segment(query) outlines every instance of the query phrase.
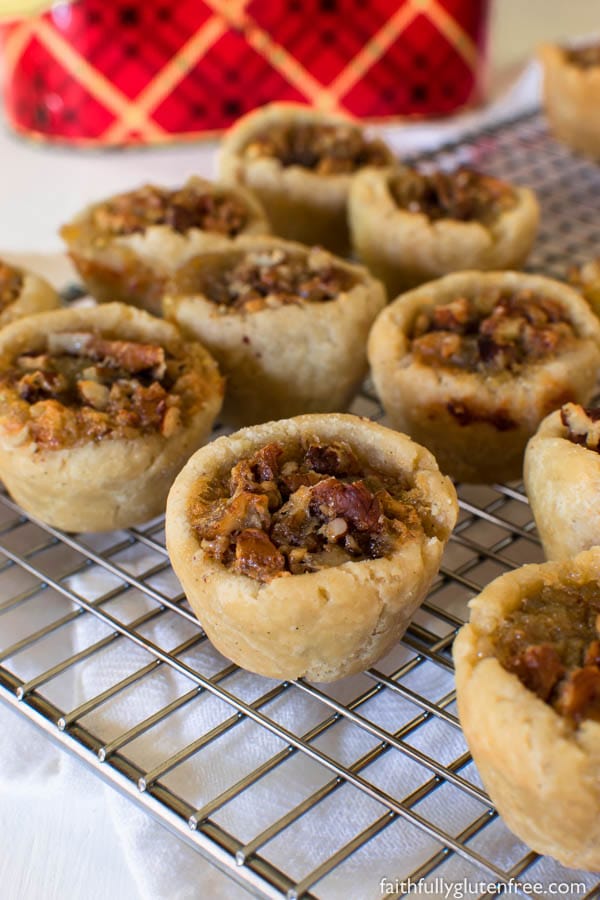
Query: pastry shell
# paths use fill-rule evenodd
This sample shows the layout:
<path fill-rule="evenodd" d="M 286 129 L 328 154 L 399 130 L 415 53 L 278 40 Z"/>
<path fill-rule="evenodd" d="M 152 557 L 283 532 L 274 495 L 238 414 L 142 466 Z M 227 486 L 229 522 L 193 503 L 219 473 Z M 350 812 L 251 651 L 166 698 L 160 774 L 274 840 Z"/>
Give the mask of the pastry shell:
<path fill-rule="evenodd" d="M 376 389 L 392 425 L 426 446 L 435 454 L 442 471 L 461 481 L 479 483 L 508 480 L 520 477 L 526 444 L 546 415 L 569 400 L 584 403 L 593 395 L 600 358 L 600 324 L 578 292 L 561 283 L 541 276 L 510 272 L 483 273 L 472 271 L 452 274 L 402 295 L 379 315 L 369 337 L 368 354 Z M 518 374 L 503 373 L 486 375 L 457 368 L 428 366 L 412 358 L 409 335 L 417 314 L 462 296 L 473 297 L 489 289 L 515 291 L 527 288 L 557 301 L 565 308 L 578 339 L 573 346 L 525 367 Z M 465 415 L 456 413 L 459 407 Z"/>
<path fill-rule="evenodd" d="M 188 362 L 205 378 L 205 393 L 182 426 L 169 437 L 150 433 L 131 438 L 107 438 L 88 442 L 82 445 L 55 449 L 37 446 L 29 436 L 27 423 L 17 433 L 6 424 L 6 412 L 0 408 L 0 476 L 11 496 L 26 512 L 50 525 L 66 531 L 105 531 L 139 524 L 163 512 L 168 491 L 177 473 L 187 459 L 208 437 L 222 401 L 223 384 L 214 360 L 199 343 L 186 345 Z M 98 307 L 63 309 L 35 315 L 8 325 L 0 334 L 0 369 L 5 369 L 19 353 L 41 349 L 48 334 L 64 331 L 92 330 L 105 337 L 159 344 L 168 349 L 182 346 L 181 336 L 175 326 L 126 305 L 114 303 Z"/>
<path fill-rule="evenodd" d="M 438 569 L 442 554 L 457 517 L 456 495 L 452 484 L 441 475 L 431 454 L 406 437 L 370 421 L 349 415 L 332 414 L 304 416 L 248 428 L 212 442 L 192 457 L 177 478 L 168 496 L 166 524 L 167 545 L 172 564 L 194 611 L 217 649 L 242 667 L 269 677 L 291 679 L 303 676 L 314 681 L 331 681 L 365 669 L 388 651 L 401 638 L 415 610 L 421 604 Z M 265 584 L 227 568 L 204 552 L 190 524 L 188 509 L 193 498 L 210 497 L 213 482 L 227 473 L 237 462 L 273 440 L 287 447 L 315 437 L 323 441 L 345 441 L 375 469 L 387 474 L 409 474 L 419 488 L 433 528 L 432 536 L 416 535 L 399 546 L 388 558 L 354 561 L 304 574 L 276 578 Z"/>
<path fill-rule="evenodd" d="M 542 47 L 539 54 L 543 69 L 543 103 L 550 128 L 558 139 L 568 145 L 572 149 L 600 161 L 600 119 L 598 112 L 600 105 L 600 65 L 583 68 L 568 60 L 561 46 L 548 44 Z"/>
<path fill-rule="evenodd" d="M 164 314 L 186 333 L 201 341 L 217 360 L 228 381 L 222 417 L 228 424 L 239 426 L 306 413 L 346 410 L 367 372 L 366 341 L 370 327 L 385 304 L 385 289 L 365 269 L 331 256 L 332 265 L 353 275 L 357 283 L 333 300 L 322 302 L 299 302 L 253 312 L 225 311 L 202 294 L 194 291 L 195 271 L 201 277 L 206 258 L 198 257 L 177 273 L 167 287 L 164 300 Z M 231 256 L 232 260 L 247 252 L 280 250 L 292 256 L 307 256 L 310 251 L 305 245 L 267 237 L 263 238 L 239 238 L 234 245 L 215 252 L 212 259 Z"/>
<path fill-rule="evenodd" d="M 219 160 L 219 173 L 222 180 L 226 183 L 246 186 L 258 197 L 265 209 L 274 233 L 288 239 L 323 246 L 336 253 L 346 254 L 350 247 L 347 214 L 348 192 L 356 173 L 319 174 L 298 165 L 283 166 L 277 158 L 263 157 L 247 160 L 243 151 L 253 138 L 268 132 L 270 128 L 283 125 L 306 124 L 342 125 L 355 124 L 348 116 L 328 114 L 301 104 L 280 102 L 267 105 L 244 116 L 227 132 L 222 142 Z M 389 150 L 389 164 L 395 160 Z"/>
<path fill-rule="evenodd" d="M 524 483 L 541 541 L 548 559 L 564 560 L 594 546 L 600 545 L 600 453 L 569 440 L 567 428 L 562 424 L 560 409 L 547 416 L 527 445 L 524 464 Z"/>
<path fill-rule="evenodd" d="M 182 233 L 165 224 L 151 225 L 144 230 L 124 235 L 107 235 L 99 233 L 92 220 L 93 212 L 108 201 L 104 200 L 87 207 L 69 223 L 61 228 L 60 233 L 68 248 L 70 256 L 90 294 L 100 302 L 118 301 L 140 307 L 156 315 L 161 315 L 164 284 L 170 274 L 191 257 L 229 243 L 230 238 L 194 227 Z M 248 208 L 248 220 L 241 234 L 266 234 L 270 230 L 263 209 L 251 193 L 242 187 L 229 187 L 194 176 L 187 180 L 184 187 L 194 189 L 199 193 L 232 196 Z"/>
<path fill-rule="evenodd" d="M 470 623 L 462 628 L 454 644 L 454 654 L 459 718 L 469 747 L 486 789 L 509 828 L 535 851 L 552 856 L 565 866 L 596 871 L 600 869 L 600 723 L 586 719 L 577 729 L 522 684 L 518 677 L 503 668 L 493 653 L 491 638 L 503 619 L 521 604 L 525 597 L 538 592 L 543 585 L 581 584 L 600 580 L 600 549 L 583 552 L 570 561 L 525 566 L 493 581 L 471 603 Z"/>
<path fill-rule="evenodd" d="M 0 328 L 22 317 L 60 307 L 61 303 L 60 297 L 46 280 L 30 271 L 21 268 L 21 267 L 6 263 L 12 269 L 20 273 L 23 279 L 20 291 L 16 299 L 0 310 Z"/>
<path fill-rule="evenodd" d="M 432 222 L 425 213 L 409 211 L 398 206 L 389 189 L 390 179 L 398 174 L 397 168 L 377 169 L 371 168 L 357 174 L 350 188 L 348 211 L 353 246 L 358 256 L 386 286 L 389 299 L 393 299 L 402 291 L 451 272 L 472 269 L 487 270 L 520 268 L 527 258 L 536 236 L 539 219 L 539 206 L 534 192 L 527 188 L 513 187 L 517 200 L 515 207 L 500 213 L 492 224 L 443 218 Z"/>

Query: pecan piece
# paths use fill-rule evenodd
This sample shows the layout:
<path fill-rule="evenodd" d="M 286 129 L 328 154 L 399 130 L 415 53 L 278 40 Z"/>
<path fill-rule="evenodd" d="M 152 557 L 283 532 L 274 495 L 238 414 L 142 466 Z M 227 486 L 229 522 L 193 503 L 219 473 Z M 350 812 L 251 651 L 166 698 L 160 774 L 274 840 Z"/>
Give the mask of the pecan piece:
<path fill-rule="evenodd" d="M 573 671 L 563 684 L 557 704 L 557 708 L 560 713 L 571 718 L 578 724 L 583 718 L 600 718 L 600 669 L 596 666 L 587 665 Z"/>
<path fill-rule="evenodd" d="M 312 488 L 310 506 L 311 512 L 330 519 L 343 518 L 356 530 L 362 532 L 379 532 L 383 526 L 383 513 L 379 502 L 362 481 L 358 481 L 350 484 L 340 482 L 333 478 L 329 478 L 319 483 Z"/>
<path fill-rule="evenodd" d="M 565 669 L 557 649 L 549 644 L 540 644 L 526 647 L 522 652 L 508 661 L 507 666 L 508 670 L 516 674 L 524 685 L 541 699 L 545 701 L 549 699 L 556 686 L 565 673 Z"/>
<path fill-rule="evenodd" d="M 360 469 L 358 460 L 351 447 L 346 442 L 332 442 L 331 444 L 323 445 L 316 443 L 310 444 L 305 455 L 305 462 L 308 467 L 318 473 L 332 476 L 343 477 L 358 473 Z"/>
<path fill-rule="evenodd" d="M 235 568 L 241 573 L 257 580 L 265 582 L 271 579 L 283 571 L 285 566 L 285 557 L 275 546 L 267 535 L 261 529 L 246 529 L 237 536 L 235 551 Z"/>

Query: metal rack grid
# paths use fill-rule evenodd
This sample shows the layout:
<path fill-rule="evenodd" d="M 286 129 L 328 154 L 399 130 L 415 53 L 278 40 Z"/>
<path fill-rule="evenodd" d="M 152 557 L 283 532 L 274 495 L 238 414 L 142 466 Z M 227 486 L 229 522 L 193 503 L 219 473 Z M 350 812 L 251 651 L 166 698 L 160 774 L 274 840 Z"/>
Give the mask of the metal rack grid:
<path fill-rule="evenodd" d="M 333 685 L 319 686 L 302 681 L 279 684 L 242 671 L 215 652 L 193 616 L 168 565 L 162 521 L 107 535 L 66 535 L 25 517 L 7 496 L 0 496 L 0 696 L 258 897 L 377 897 L 382 876 L 396 883 L 423 878 L 469 879 L 494 884 L 512 879 L 583 881 L 589 898 L 600 894 L 595 876 L 569 872 L 532 852 L 509 833 L 489 803 L 470 758 L 457 722 L 450 650 L 454 635 L 465 619 L 468 599 L 499 573 L 542 556 L 521 484 L 460 488 L 460 519 L 430 594 L 399 646 L 372 670 Z M 540 234 L 529 267 L 561 278 L 567 265 L 593 256 L 600 246 L 600 170 L 550 140 L 537 114 L 483 133 L 424 158 L 449 166 L 461 161 L 537 189 L 543 208 Z M 353 410 L 380 419 L 381 408 L 367 388 Z"/>

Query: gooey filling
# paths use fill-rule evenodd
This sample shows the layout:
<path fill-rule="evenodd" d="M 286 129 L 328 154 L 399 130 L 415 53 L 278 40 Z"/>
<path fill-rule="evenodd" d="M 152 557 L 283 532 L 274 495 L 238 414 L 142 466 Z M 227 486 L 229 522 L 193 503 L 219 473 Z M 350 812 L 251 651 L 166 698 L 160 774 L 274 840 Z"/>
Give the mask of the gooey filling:
<path fill-rule="evenodd" d="M 184 348 L 172 354 L 159 345 L 108 339 L 94 332 L 62 332 L 48 335 L 45 348 L 22 353 L 14 359 L 10 368 L 0 374 L 0 417 L 4 430 L 18 432 L 27 424 L 30 437 L 41 448 L 56 449 L 71 447 L 106 438 L 130 438 L 141 434 L 158 433 L 168 438 L 177 431 L 194 408 L 200 403 L 205 387 L 200 373 L 188 364 Z"/>
<path fill-rule="evenodd" d="M 17 300 L 22 290 L 24 278 L 22 273 L 0 259 L 0 310 L 2 310 Z"/>
<path fill-rule="evenodd" d="M 229 476 L 217 485 L 209 503 L 202 496 L 192 501 L 189 512 L 190 521 L 205 552 L 228 568 L 262 582 L 268 582 L 278 576 L 311 572 L 343 563 L 387 556 L 399 542 L 435 530 L 419 491 L 410 480 L 382 475 L 360 461 L 350 445 L 344 442 L 322 443 L 316 439 L 293 451 L 277 442 L 270 443 L 235 465 Z"/>
<path fill-rule="evenodd" d="M 495 638 L 495 652 L 502 666 L 519 677 L 523 685 L 576 725 L 586 718 L 600 721 L 600 588 L 596 582 L 575 586 L 556 587 L 544 586 L 537 595 L 525 599 L 521 607 L 511 613 L 503 623 Z"/>
<path fill-rule="evenodd" d="M 233 238 L 242 231 L 248 222 L 249 214 L 246 205 L 232 194 L 211 192 L 187 185 L 177 190 L 170 190 L 152 185 L 147 185 L 139 189 L 118 195 L 95 207 L 92 213 L 92 225 L 101 235 L 122 236 L 143 231 L 149 227 L 159 225 L 167 225 L 181 234 L 195 228 Z"/>
<path fill-rule="evenodd" d="M 541 360 L 563 349 L 575 339 L 575 333 L 562 305 L 553 299 L 539 295 L 528 289 L 513 292 L 495 291 L 484 294 L 478 299 L 462 297 L 418 315 L 413 326 L 411 338 L 411 349 L 416 359 L 427 365 L 453 367 L 481 373 L 518 372 L 524 365 Z"/>
<path fill-rule="evenodd" d="M 464 168 L 451 172 L 436 171 L 427 175 L 411 168 L 405 168 L 401 173 L 390 178 L 389 189 L 396 204 L 407 211 L 426 215 L 430 220 L 451 219 L 461 221 L 478 221 L 484 224 L 491 224 L 504 212 L 514 208 L 517 202 L 517 195 L 510 185 L 498 179 Z"/>
<path fill-rule="evenodd" d="M 389 165 L 392 159 L 390 151 L 381 140 L 367 140 L 360 129 L 350 124 L 299 123 L 276 126 L 253 138 L 244 151 L 246 158 L 253 159 L 263 157 L 277 158 L 283 166 L 299 166 L 321 175 L 345 174 L 352 173 L 365 166 L 380 166 Z"/>
<path fill-rule="evenodd" d="M 203 260 L 197 274 L 195 289 L 199 288 L 206 297 L 225 311 L 232 310 L 251 312 L 305 302 L 327 302 L 333 300 L 356 284 L 356 277 L 350 272 L 335 265 L 330 255 L 317 248 L 312 249 L 305 255 L 293 255 L 277 248 L 252 251 L 235 258 L 230 256 Z"/>

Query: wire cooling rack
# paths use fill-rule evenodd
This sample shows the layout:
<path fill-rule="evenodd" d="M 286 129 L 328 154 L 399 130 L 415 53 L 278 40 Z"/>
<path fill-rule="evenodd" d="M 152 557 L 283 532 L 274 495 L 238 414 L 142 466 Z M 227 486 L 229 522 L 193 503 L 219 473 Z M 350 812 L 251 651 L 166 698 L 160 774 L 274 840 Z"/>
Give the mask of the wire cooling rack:
<path fill-rule="evenodd" d="M 546 894 L 551 881 L 579 885 L 576 896 L 600 896 L 596 876 L 572 872 L 534 854 L 508 832 L 484 793 L 457 722 L 450 650 L 455 633 L 467 616 L 467 601 L 494 577 L 522 563 L 543 559 L 521 484 L 460 488 L 460 518 L 432 590 L 399 646 L 372 670 L 333 685 L 278 683 L 243 672 L 214 651 L 191 612 L 169 567 L 161 519 L 140 528 L 101 536 L 67 535 L 26 518 L 6 495 L 0 498 L 0 696 L 250 891 L 261 897 L 320 898 L 404 896 L 421 877 L 434 893 L 436 879 L 482 883 L 478 896 L 492 896 L 497 884 L 538 880 Z M 447 167 L 463 162 L 536 189 L 543 208 L 541 231 L 528 268 L 562 278 L 568 265 L 596 254 L 600 247 L 600 170 L 549 139 L 540 116 L 534 115 L 477 135 L 425 158 Z M 355 402 L 354 411 L 378 419 L 383 413 L 368 388 Z"/>

